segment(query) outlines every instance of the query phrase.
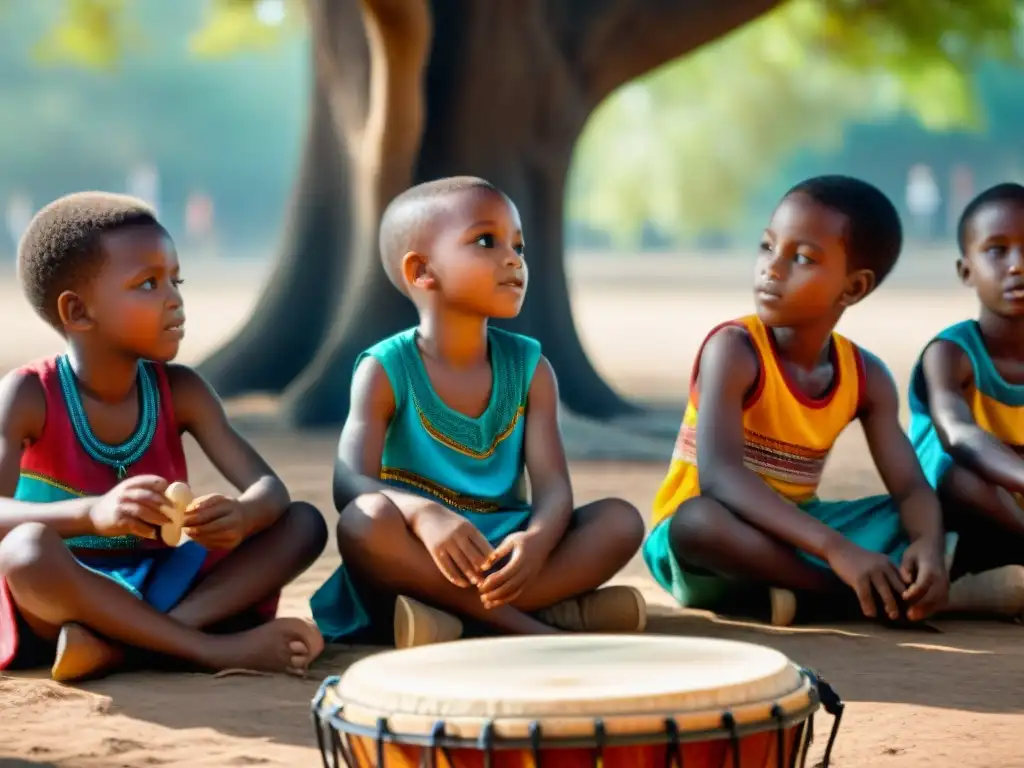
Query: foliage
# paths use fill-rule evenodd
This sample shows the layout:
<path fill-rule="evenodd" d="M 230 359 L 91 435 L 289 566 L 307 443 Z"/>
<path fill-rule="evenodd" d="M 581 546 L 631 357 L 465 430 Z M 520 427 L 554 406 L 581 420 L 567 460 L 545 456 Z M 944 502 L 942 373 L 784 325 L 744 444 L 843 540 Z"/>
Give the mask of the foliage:
<path fill-rule="evenodd" d="M 808 148 L 828 149 L 839 144 L 850 121 L 908 115 L 933 132 L 984 126 L 973 88 L 973 70 L 981 58 L 1016 63 L 1020 54 L 1020 4 L 1015 0 L 789 0 L 775 12 L 617 91 L 598 108 L 579 142 L 568 190 L 569 216 L 577 222 L 610 232 L 624 245 L 632 245 L 646 225 L 676 237 L 733 226 L 747 199 L 789 158 Z M 127 52 L 143 52 L 157 32 L 139 23 L 139 6 L 152 5 L 131 0 L 63 0 L 60 13 L 53 15 L 34 52 L 49 65 L 77 65 L 107 71 L 117 68 Z M 208 0 L 203 16 L 189 39 L 189 50 L 200 55 L 221 56 L 244 50 L 264 53 L 304 23 L 299 0 Z"/>
<path fill-rule="evenodd" d="M 909 113 L 928 129 L 981 128 L 985 123 L 974 98 L 972 72 L 981 59 L 1017 61 L 1020 33 L 1018 4 L 1012 0 L 928 0 L 886 3 L 869 0 L 791 0 L 776 11 L 722 39 L 621 89 L 599 107 L 579 143 L 569 190 L 570 216 L 610 231 L 624 244 L 634 241 L 645 221 L 674 236 L 686 237 L 701 229 L 732 226 L 747 197 L 793 152 L 809 147 L 830 148 L 838 143 L 849 120 Z"/>
<path fill-rule="evenodd" d="M 133 19 L 126 11 L 126 0 L 65 0 L 64 10 L 37 43 L 33 52 L 37 60 L 45 64 L 71 61 L 87 67 L 112 71 L 122 59 L 127 45 L 141 42 L 139 28 L 132 23 Z"/>
<path fill-rule="evenodd" d="M 241 49 L 253 49 L 264 50 L 277 44 L 281 40 L 282 31 L 293 28 L 302 21 L 301 7 L 293 0 L 217 0 L 207 4 L 203 25 L 191 36 L 190 49 L 197 54 L 212 56 L 230 55 Z"/>
<path fill-rule="evenodd" d="M 105 70 L 115 69 L 127 50 L 141 48 L 146 36 L 134 17 L 138 4 L 133 0 L 63 0 L 61 11 L 55 21 L 37 43 L 35 53 L 38 60 L 46 64 L 67 64 Z M 193 53 L 210 56 L 232 54 L 242 50 L 266 50 L 281 41 L 283 31 L 291 29 L 301 20 L 300 5 L 296 0 L 207 0 L 201 22 L 190 37 L 189 46 Z"/>

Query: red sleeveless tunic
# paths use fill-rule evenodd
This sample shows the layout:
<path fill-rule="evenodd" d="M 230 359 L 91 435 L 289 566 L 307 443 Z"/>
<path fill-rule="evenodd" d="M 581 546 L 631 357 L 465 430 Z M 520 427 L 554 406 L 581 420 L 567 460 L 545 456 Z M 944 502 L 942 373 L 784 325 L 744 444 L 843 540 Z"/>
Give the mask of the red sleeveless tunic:
<path fill-rule="evenodd" d="M 85 496 L 100 496 L 108 492 L 120 482 L 114 468 L 96 461 L 87 453 L 76 437 L 64 398 L 54 356 L 30 363 L 18 370 L 37 376 L 45 392 L 46 414 L 43 430 L 38 439 L 23 448 L 19 485 L 14 497 L 26 501 L 45 502 Z M 125 468 L 127 477 L 149 474 L 160 476 L 170 482 L 188 482 L 187 464 L 173 407 L 172 396 L 165 365 L 149 363 L 155 377 L 160 398 L 156 429 L 150 446 L 137 462 Z M 152 557 L 174 556 L 162 542 L 128 536 L 106 539 L 90 536 L 67 540 L 68 546 L 83 564 L 102 573 L 104 561 L 113 561 L 133 553 L 145 560 L 145 552 L 152 552 Z M 19 651 L 19 623 L 16 607 L 4 580 L 0 577 L 0 669 L 7 668 Z M 206 552 L 197 575 L 189 564 L 180 576 L 187 582 L 174 587 L 184 596 L 197 576 L 201 576 L 228 553 L 221 551 Z M 261 618 L 272 618 L 276 613 L 278 597 L 274 596 L 257 609 Z M 199 547 L 193 541 L 184 546 Z"/>
<path fill-rule="evenodd" d="M 46 419 L 39 439 L 24 448 L 21 461 L 21 477 L 39 479 L 78 496 L 97 496 L 105 494 L 120 482 L 115 469 L 92 459 L 77 439 L 67 409 L 56 365 L 56 357 L 51 357 L 22 366 L 21 372 L 35 374 L 43 386 L 46 404 Z M 187 465 L 173 407 L 173 402 L 165 365 L 149 364 L 156 379 L 160 400 L 156 429 L 151 445 L 136 463 L 127 467 L 127 477 L 151 474 L 165 478 L 169 482 L 188 482 Z M 147 545 L 164 546 L 155 542 L 145 540 Z"/>

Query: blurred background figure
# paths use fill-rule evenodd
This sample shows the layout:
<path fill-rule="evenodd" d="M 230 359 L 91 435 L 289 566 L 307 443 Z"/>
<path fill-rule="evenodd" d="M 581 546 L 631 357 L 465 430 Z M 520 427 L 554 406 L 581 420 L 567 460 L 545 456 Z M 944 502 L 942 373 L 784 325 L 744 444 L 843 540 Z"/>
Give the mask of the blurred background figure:
<path fill-rule="evenodd" d="M 147 202 L 156 210 L 159 216 L 160 177 L 158 169 L 153 163 L 144 162 L 133 166 L 127 177 L 126 190 L 128 194 L 139 198 Z"/>
<path fill-rule="evenodd" d="M 937 217 L 942 200 L 941 192 L 932 169 L 926 164 L 921 163 L 912 166 L 908 172 L 905 197 L 909 218 L 908 235 L 926 244 L 935 238 Z"/>
<path fill-rule="evenodd" d="M 15 253 L 22 235 L 29 223 L 34 212 L 31 199 L 28 195 L 22 192 L 14 192 L 8 198 L 6 207 L 5 218 L 7 241 L 3 250 Z"/>
<path fill-rule="evenodd" d="M 951 236 L 955 236 L 957 224 L 961 213 L 967 204 L 975 194 L 974 173 L 969 165 L 962 163 L 957 163 L 951 171 L 949 202 L 946 208 L 946 230 Z"/>
<path fill-rule="evenodd" d="M 214 206 L 213 201 L 209 195 L 202 191 L 193 191 L 188 196 L 185 208 L 185 240 L 187 247 L 193 248 L 208 258 L 216 256 L 216 242 L 214 224 Z"/>

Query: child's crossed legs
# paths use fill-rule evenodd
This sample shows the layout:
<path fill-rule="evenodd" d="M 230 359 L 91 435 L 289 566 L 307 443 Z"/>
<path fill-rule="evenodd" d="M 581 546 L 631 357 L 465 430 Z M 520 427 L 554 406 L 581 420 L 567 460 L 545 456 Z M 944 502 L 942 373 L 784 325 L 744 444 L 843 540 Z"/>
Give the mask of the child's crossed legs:
<path fill-rule="evenodd" d="M 344 563 L 362 581 L 376 585 L 390 593 L 415 597 L 437 607 L 455 612 L 502 631 L 514 634 L 540 634 L 560 631 L 530 614 L 595 590 L 622 569 L 638 550 L 644 534 L 643 521 L 636 509 L 624 501 L 611 498 L 593 502 L 574 511 L 572 524 L 562 540 L 554 549 L 536 577 L 511 605 L 485 608 L 476 589 L 458 587 L 443 576 L 421 541 L 414 536 L 397 506 L 385 495 L 373 493 L 359 496 L 343 510 L 338 523 L 338 541 Z"/>

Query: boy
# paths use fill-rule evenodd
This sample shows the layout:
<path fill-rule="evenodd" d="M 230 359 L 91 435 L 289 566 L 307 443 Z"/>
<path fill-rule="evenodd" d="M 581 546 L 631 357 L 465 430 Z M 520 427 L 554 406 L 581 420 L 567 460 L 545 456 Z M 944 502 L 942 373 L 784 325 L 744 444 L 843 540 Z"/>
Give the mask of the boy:
<path fill-rule="evenodd" d="M 833 331 L 844 312 L 874 290 L 895 265 L 903 238 L 896 209 L 880 191 L 861 180 L 829 175 L 802 182 L 785 194 L 765 231 L 756 265 L 754 292 L 756 314 L 717 326 L 707 337 L 694 363 L 689 400 L 668 474 L 654 502 L 653 530 L 644 546 L 644 557 L 655 579 L 683 605 L 722 611 L 770 608 L 772 624 L 788 625 L 796 618 L 797 592 L 832 610 L 856 599 L 864 616 L 877 617 L 879 606 L 888 620 L 922 620 L 942 605 L 947 591 L 939 505 L 898 422 L 898 396 L 888 369 L 876 358 Z M 875 463 L 890 495 L 851 501 L 821 501 L 815 494 L 834 439 L 856 418 L 862 422 Z M 771 597 L 758 607 L 750 603 L 750 595 L 764 596 Z M 748 589 L 761 584 L 770 590 Z"/>
<path fill-rule="evenodd" d="M 380 249 L 386 275 L 417 306 L 419 325 L 372 346 L 357 360 L 352 386 L 351 409 L 340 438 L 335 475 L 335 504 L 341 513 L 336 534 L 343 564 L 311 600 L 314 617 L 326 639 L 395 644 L 400 648 L 459 638 L 466 618 L 485 630 L 522 634 L 568 631 L 641 631 L 645 624 L 645 605 L 638 591 L 625 587 L 597 588 L 624 566 L 640 547 L 644 524 L 636 508 L 619 499 L 603 499 L 573 510 L 573 498 L 557 417 L 558 395 L 554 373 L 535 340 L 488 326 L 489 319 L 518 316 L 528 284 L 522 230 L 516 207 L 501 191 L 480 178 L 450 178 L 421 184 L 399 195 L 386 209 L 380 228 Z M 532 490 L 529 502 L 523 487 L 524 467 Z"/>
<path fill-rule="evenodd" d="M 1024 438 L 1024 186 L 1007 183 L 986 190 L 969 203 L 959 221 L 957 271 L 962 282 L 976 291 L 981 307 L 978 320 L 966 320 L 943 331 L 926 346 L 913 374 L 910 391 L 911 420 L 910 433 L 927 478 L 938 491 L 949 528 L 960 535 L 951 572 L 949 610 L 1020 616 L 1024 611 L 1024 517 L 1019 501 L 1024 489 L 1024 460 L 1020 459 Z"/>
<path fill-rule="evenodd" d="M 123 660 L 123 646 L 214 670 L 235 667 L 302 672 L 322 649 L 322 640 L 310 622 L 289 618 L 275 619 L 278 590 L 313 562 L 326 543 L 326 527 L 318 511 L 306 504 L 291 502 L 287 490 L 253 448 L 230 426 L 219 399 L 193 369 L 171 364 L 185 331 L 178 258 L 170 238 L 146 204 L 125 196 L 91 192 L 59 198 L 35 215 L 18 249 L 19 276 L 30 304 L 66 339 L 67 353 L 13 370 L 0 381 L 0 669 L 51 665 L 54 680 L 77 680 L 107 672 Z M 196 500 L 185 516 L 185 531 L 192 540 L 174 549 L 161 544 L 159 526 L 168 522 L 164 492 L 171 481 L 188 482 L 181 433 L 188 432 L 241 495 L 235 500 L 215 493 Z"/>

